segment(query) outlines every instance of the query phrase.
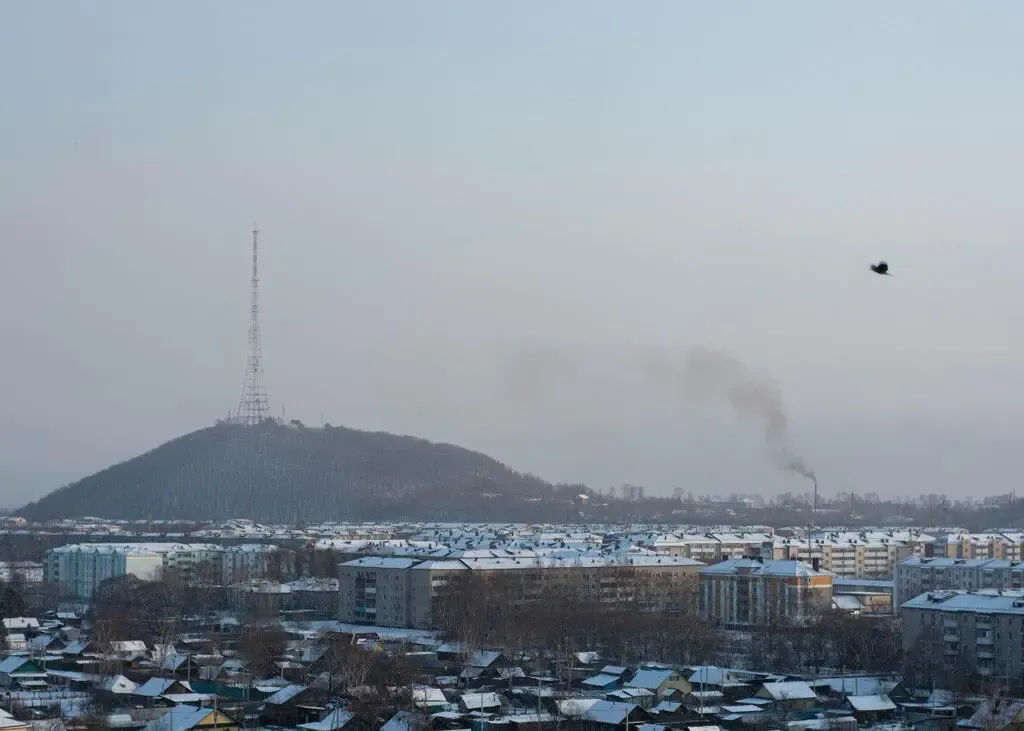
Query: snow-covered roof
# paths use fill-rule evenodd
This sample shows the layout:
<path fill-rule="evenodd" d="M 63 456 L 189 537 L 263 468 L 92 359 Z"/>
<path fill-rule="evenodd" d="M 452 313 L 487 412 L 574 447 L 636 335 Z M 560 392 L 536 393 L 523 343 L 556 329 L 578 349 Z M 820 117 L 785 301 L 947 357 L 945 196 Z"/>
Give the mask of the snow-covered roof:
<path fill-rule="evenodd" d="M 772 700 L 815 700 L 817 697 L 810 685 L 803 681 L 788 681 L 786 682 L 780 682 L 764 683 L 762 687 Z"/>
<path fill-rule="evenodd" d="M 700 570 L 702 574 L 729 575 L 745 572 L 758 576 L 779 576 L 802 577 L 831 576 L 830 572 L 814 569 L 811 565 L 801 561 L 790 560 L 729 559 Z"/>
<path fill-rule="evenodd" d="M 847 697 L 847 701 L 856 712 L 875 712 L 892 711 L 896 710 L 896 704 L 886 695 L 876 694 L 878 695 L 852 695 Z"/>
<path fill-rule="evenodd" d="M 929 610 L 954 613 L 971 613 L 1017 615 L 1024 615 L 1024 591 L 981 590 L 977 591 L 953 590 L 943 590 L 922 594 L 902 604 L 903 609 Z"/>

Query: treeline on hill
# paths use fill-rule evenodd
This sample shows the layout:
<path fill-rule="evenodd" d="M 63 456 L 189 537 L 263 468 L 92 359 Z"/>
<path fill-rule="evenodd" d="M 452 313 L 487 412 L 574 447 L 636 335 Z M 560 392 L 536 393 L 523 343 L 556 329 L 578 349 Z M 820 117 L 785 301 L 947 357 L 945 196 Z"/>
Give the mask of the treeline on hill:
<path fill-rule="evenodd" d="M 720 497 L 689 492 L 681 488 L 674 489 L 670 497 L 651 497 L 643 486 L 624 484 L 597 492 L 580 511 L 582 515 L 609 522 L 623 522 L 671 525 L 761 525 L 777 527 L 816 525 L 843 526 L 851 528 L 901 525 L 909 527 L 953 527 L 976 531 L 998 528 L 1024 527 L 1024 500 L 1016 500 L 1013 494 L 990 496 L 981 501 L 968 497 L 953 501 L 945 495 L 931 494 L 909 497 L 882 497 L 875 493 L 840 492 L 834 495 L 820 494 L 817 511 L 812 508 L 812 493 L 787 492 L 770 498 L 757 494 Z"/>
<path fill-rule="evenodd" d="M 914 526 L 958 526 L 973 530 L 1024 525 L 1024 505 L 1011 495 L 986 503 L 929 495 L 912 499 L 883 499 L 874 493 L 821 495 L 817 513 L 812 515 L 810 493 L 787 493 L 769 501 L 760 496 L 733 496 L 723 501 L 677 488 L 670 497 L 651 497 L 642 486 L 624 485 L 597 492 L 579 484 L 551 484 L 529 474 L 516 472 L 488 456 L 459 447 L 411 437 L 339 427 L 307 428 L 296 422 L 287 425 L 271 422 L 252 427 L 223 423 L 177 438 L 153 450 L 57 490 L 16 512 L 32 522 L 95 515 L 114 519 L 203 521 L 243 517 L 271 523 L 321 522 L 328 520 L 380 520 L 526 522 L 770 525 L 778 527 L 810 524 L 869 526 L 900 524 Z"/>
<path fill-rule="evenodd" d="M 567 519 L 574 517 L 573 498 L 586 488 L 568 485 L 555 486 L 533 476 L 515 472 L 494 459 L 460 447 L 405 436 L 328 426 L 316 429 L 270 422 L 255 427 L 221 424 L 177 438 L 153 450 L 57 490 L 18 511 L 18 515 L 33 521 L 93 515 L 126 520 L 165 519 L 204 520 L 243 517 L 274 523 L 293 523 L 302 521 L 402 519 L 439 520 L 484 520 L 501 514 L 503 520 Z"/>

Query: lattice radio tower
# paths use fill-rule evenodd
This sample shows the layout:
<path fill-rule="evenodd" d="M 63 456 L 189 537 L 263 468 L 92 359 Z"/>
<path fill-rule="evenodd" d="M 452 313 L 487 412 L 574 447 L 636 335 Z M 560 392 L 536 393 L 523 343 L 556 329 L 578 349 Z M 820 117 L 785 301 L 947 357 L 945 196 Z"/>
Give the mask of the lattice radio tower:
<path fill-rule="evenodd" d="M 247 425 L 255 425 L 271 418 L 266 389 L 263 383 L 262 352 L 259 313 L 258 291 L 259 287 L 258 270 L 258 231 L 254 225 L 252 233 L 252 269 L 250 319 L 248 335 L 248 353 L 245 376 L 240 403 L 235 419 L 236 423 Z"/>

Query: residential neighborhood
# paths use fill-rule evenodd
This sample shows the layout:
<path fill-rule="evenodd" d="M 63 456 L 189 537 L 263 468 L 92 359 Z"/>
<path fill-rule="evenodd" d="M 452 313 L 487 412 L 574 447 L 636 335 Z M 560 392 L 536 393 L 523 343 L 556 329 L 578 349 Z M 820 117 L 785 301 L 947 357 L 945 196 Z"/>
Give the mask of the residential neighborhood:
<path fill-rule="evenodd" d="M 469 729 L 498 728 L 791 729 L 994 728 L 1015 728 L 1014 699 L 1021 689 L 1024 630 L 1024 591 L 1013 589 L 1018 567 L 1008 560 L 936 557 L 936 546 L 974 545 L 966 534 L 862 530 L 853 546 L 883 545 L 894 563 L 888 580 L 827 549 L 840 531 L 799 535 L 764 527 L 646 528 L 461 524 L 393 524 L 287 527 L 236 522 L 142 535 L 126 526 L 85 521 L 32 561 L 19 555 L 4 589 L 3 646 L 0 700 L 4 728 L 235 729 Z M 46 535 L 54 526 L 20 526 L 2 536 L 10 548 Z M 794 558 L 797 544 L 809 547 L 809 562 Z M 1007 554 L 1018 535 L 1003 535 Z"/>

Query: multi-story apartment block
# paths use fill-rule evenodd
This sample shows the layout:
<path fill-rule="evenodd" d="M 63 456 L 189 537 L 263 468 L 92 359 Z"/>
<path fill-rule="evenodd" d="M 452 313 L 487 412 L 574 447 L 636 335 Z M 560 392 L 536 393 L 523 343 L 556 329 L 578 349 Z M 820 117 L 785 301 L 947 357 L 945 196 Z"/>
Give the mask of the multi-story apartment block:
<path fill-rule="evenodd" d="M 799 623 L 832 606 L 832 575 L 806 563 L 790 560 L 766 560 L 759 558 L 742 559 L 731 559 L 700 570 L 699 611 L 705 619 L 730 628 L 787 622 Z"/>
<path fill-rule="evenodd" d="M 252 579 L 270 578 L 279 582 L 293 573 L 294 567 L 291 554 L 272 544 L 243 544 L 222 547 L 212 563 L 217 570 L 220 583 L 226 586 L 246 582 Z"/>
<path fill-rule="evenodd" d="M 897 607 L 924 593 L 940 590 L 976 590 L 993 589 L 1014 590 L 1024 588 L 1024 563 L 1001 559 L 983 559 L 910 557 L 897 566 L 894 577 L 894 596 Z"/>
<path fill-rule="evenodd" d="M 761 533 L 709 533 L 700 534 L 694 533 L 670 534 L 652 534 L 633 536 L 632 541 L 639 547 L 663 555 L 689 558 L 707 563 L 715 563 L 727 558 L 739 558 L 757 553 L 762 545 L 772 540 L 772 536 Z"/>
<path fill-rule="evenodd" d="M 142 580 L 158 579 L 164 564 L 164 555 L 151 544 L 72 544 L 48 550 L 45 555 L 43 564 L 44 582 L 61 585 L 63 590 L 78 597 L 89 597 L 100 583 L 108 579 L 120 576 L 133 575 Z"/>
<path fill-rule="evenodd" d="M 409 570 L 418 562 L 414 559 L 391 557 L 363 557 L 339 565 L 339 581 L 340 619 L 349 621 L 387 626 L 406 626 L 409 622 L 410 589 L 409 584 Z"/>
<path fill-rule="evenodd" d="M 892 579 L 896 564 L 915 553 L 930 551 L 934 541 L 933 537 L 907 531 L 897 532 L 872 532 L 850 533 L 829 532 L 812 534 L 810 538 L 777 538 L 764 544 L 759 555 L 776 560 L 818 561 L 822 569 L 841 577 L 855 579 Z"/>
<path fill-rule="evenodd" d="M 1024 535 L 1017 533 L 997 533 L 987 534 L 956 533 L 946 536 L 945 554 L 946 558 L 979 559 L 1004 559 L 1012 561 L 1020 561 L 1024 555 Z"/>
<path fill-rule="evenodd" d="M 697 569 L 705 565 L 692 559 L 644 554 L 625 557 L 576 556 L 563 558 L 558 556 L 486 557 L 422 561 L 403 557 L 364 557 L 339 564 L 339 618 L 343 621 L 382 625 L 426 628 L 436 626 L 438 601 L 457 577 L 474 576 L 495 584 L 500 581 L 501 600 L 519 603 L 538 601 L 545 586 L 571 586 L 600 607 L 629 602 L 633 606 L 661 601 L 657 609 L 668 611 L 679 597 L 692 596 Z"/>
<path fill-rule="evenodd" d="M 1018 679 L 1024 674 L 1024 592 L 992 590 L 978 592 L 939 590 L 925 593 L 904 603 L 901 608 L 903 623 L 903 646 L 908 652 L 922 639 L 931 638 L 933 652 L 942 654 L 944 659 L 957 658 L 964 660 L 973 672 L 981 676 Z"/>
<path fill-rule="evenodd" d="M 214 544 L 152 543 L 85 543 L 66 545 L 46 551 L 43 567 L 43 581 L 61 585 L 76 596 L 88 598 L 103 580 L 130 574 L 142 580 L 157 580 L 167 571 L 177 572 L 186 582 L 231 584 L 255 578 L 264 578 L 272 556 L 279 550 L 276 546 L 260 544 L 227 547 Z M 282 573 L 290 573 L 290 562 Z"/>

